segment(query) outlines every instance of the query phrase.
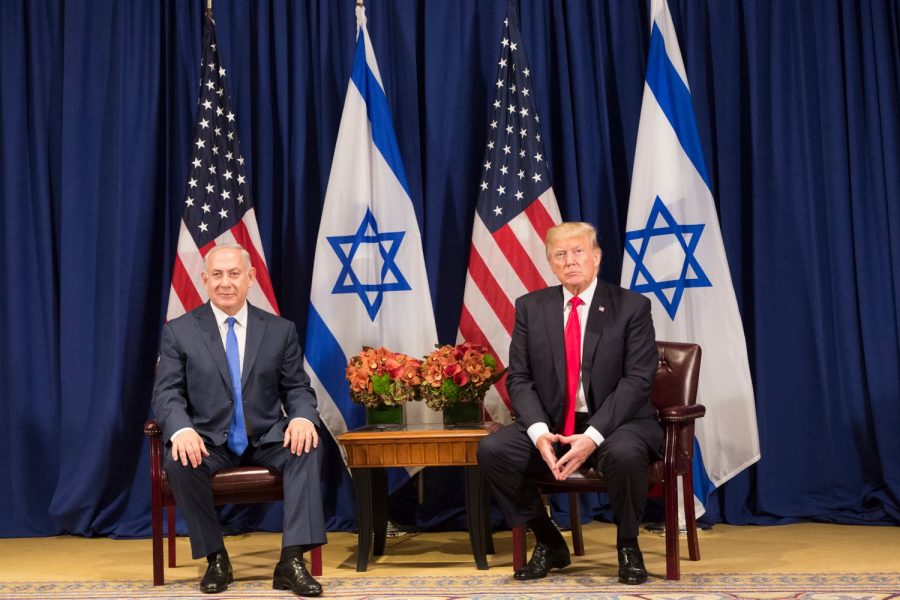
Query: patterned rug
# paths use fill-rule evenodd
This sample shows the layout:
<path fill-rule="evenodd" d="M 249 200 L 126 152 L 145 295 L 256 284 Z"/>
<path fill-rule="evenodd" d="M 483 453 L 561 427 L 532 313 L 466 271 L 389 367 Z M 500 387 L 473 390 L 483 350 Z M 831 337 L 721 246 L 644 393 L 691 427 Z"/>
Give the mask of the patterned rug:
<path fill-rule="evenodd" d="M 623 586 L 610 577 L 556 574 L 534 582 L 515 582 L 507 575 L 484 575 L 439 577 L 431 576 L 386 577 L 369 574 L 343 577 L 321 577 L 326 598 L 372 600 L 426 599 L 435 600 L 512 600 L 535 598 L 558 600 L 862 600 L 900 599 L 900 572 L 887 573 L 755 574 L 736 575 L 698 574 L 687 575 L 679 581 L 652 580 L 641 586 Z M 209 595 L 199 593 L 196 582 L 179 582 L 156 587 L 145 581 L 71 582 L 0 582 L 0 598 L 15 600 L 53 598 L 127 599 L 138 600 L 143 598 L 210 599 Z M 293 597 L 290 593 L 272 590 L 270 580 L 240 580 L 230 586 L 228 591 L 215 597 L 248 599 Z"/>

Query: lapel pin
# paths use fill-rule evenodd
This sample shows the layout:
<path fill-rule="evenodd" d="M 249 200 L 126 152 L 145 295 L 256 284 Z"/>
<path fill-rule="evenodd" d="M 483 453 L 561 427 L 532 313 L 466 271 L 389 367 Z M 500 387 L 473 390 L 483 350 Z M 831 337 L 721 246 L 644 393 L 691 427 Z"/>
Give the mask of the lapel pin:
<path fill-rule="evenodd" d="M 605 312 L 605 306 L 600 305 L 599 307 L 598 305 L 598 310 L 601 312 Z"/>

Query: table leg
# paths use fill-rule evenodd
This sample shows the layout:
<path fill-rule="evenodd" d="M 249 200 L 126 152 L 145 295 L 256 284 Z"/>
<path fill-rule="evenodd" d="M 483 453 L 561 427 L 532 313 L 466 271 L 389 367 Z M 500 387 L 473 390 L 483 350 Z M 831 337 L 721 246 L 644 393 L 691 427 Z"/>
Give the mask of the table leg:
<path fill-rule="evenodd" d="M 372 469 L 366 468 L 353 468 L 351 471 L 356 489 L 357 499 L 358 523 L 357 572 L 363 572 L 367 570 L 369 555 L 372 549 L 373 529 L 372 523 L 373 519 Z"/>
<path fill-rule="evenodd" d="M 485 534 L 486 530 L 484 504 L 484 490 L 481 472 L 477 466 L 467 466 L 465 470 L 466 474 L 466 504 L 469 527 L 469 535 L 477 570 L 488 570 L 485 549 Z"/>
<path fill-rule="evenodd" d="M 372 503 L 373 509 L 372 516 L 374 531 L 374 541 L 373 554 L 376 556 L 383 556 L 385 547 L 388 515 L 388 506 L 387 473 L 386 469 L 380 468 L 369 469 L 371 473 L 372 497 Z"/>
<path fill-rule="evenodd" d="M 484 522 L 485 550 L 487 554 L 495 554 L 492 531 L 491 514 L 491 494 L 489 484 L 485 478 L 481 476 L 481 485 L 482 509 L 484 517 Z"/>

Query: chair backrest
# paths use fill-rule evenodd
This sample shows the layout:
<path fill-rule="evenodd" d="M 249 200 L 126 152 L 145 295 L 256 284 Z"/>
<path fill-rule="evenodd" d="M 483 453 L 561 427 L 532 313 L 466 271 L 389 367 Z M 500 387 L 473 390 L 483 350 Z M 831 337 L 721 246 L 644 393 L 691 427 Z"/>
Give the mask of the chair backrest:
<path fill-rule="evenodd" d="M 656 376 L 651 391 L 651 400 L 657 410 L 661 410 L 673 407 L 694 405 L 696 401 L 700 367 L 701 349 L 699 345 L 695 344 L 662 341 L 656 340 L 659 360 Z"/>
<path fill-rule="evenodd" d="M 658 411 L 678 407 L 695 405 L 698 385 L 701 357 L 701 347 L 696 344 L 656 341 L 660 361 L 651 391 L 651 400 Z M 670 447 L 670 443 L 674 445 L 675 455 L 674 459 L 676 472 L 682 474 L 688 473 L 693 459 L 694 441 L 694 420 L 692 419 L 666 428 L 666 437 L 675 437 L 665 444 Z"/>

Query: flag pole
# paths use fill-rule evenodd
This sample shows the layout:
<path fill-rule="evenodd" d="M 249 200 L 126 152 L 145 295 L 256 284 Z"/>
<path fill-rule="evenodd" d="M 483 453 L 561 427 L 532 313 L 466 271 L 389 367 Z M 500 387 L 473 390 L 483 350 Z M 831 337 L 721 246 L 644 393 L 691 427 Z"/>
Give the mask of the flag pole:
<path fill-rule="evenodd" d="M 206 15 L 206 16 L 211 18 L 212 16 L 212 0 L 207 0 Z"/>

